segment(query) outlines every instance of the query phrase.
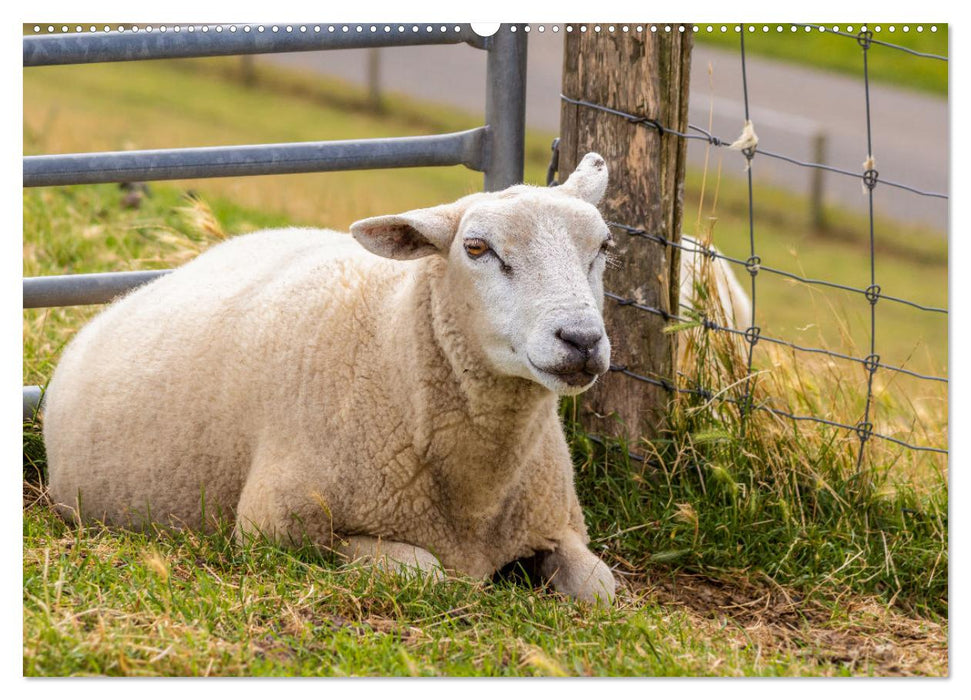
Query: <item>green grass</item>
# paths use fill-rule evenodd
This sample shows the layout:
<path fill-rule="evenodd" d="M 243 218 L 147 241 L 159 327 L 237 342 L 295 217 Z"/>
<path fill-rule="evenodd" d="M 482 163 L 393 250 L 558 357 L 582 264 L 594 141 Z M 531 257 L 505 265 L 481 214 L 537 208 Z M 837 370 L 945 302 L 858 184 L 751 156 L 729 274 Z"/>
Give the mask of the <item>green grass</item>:
<path fill-rule="evenodd" d="M 807 32 L 801 27 L 795 32 L 790 31 L 791 25 L 770 24 L 766 34 L 757 23 L 755 32 L 746 32 L 745 45 L 747 52 L 778 59 L 796 64 L 821 68 L 859 77 L 862 71 L 862 50 L 854 38 L 817 30 Z M 871 81 L 890 85 L 911 88 L 946 97 L 948 93 L 948 63 L 935 59 L 914 56 L 887 46 L 873 44 L 868 55 L 868 70 Z M 916 25 L 909 25 L 910 32 L 902 32 L 903 25 L 895 24 L 895 31 L 890 33 L 889 24 L 880 23 L 881 31 L 872 35 L 875 40 L 908 48 L 916 51 L 948 57 L 948 24 L 936 24 L 937 32 L 930 32 L 930 24 L 924 24 L 924 32 L 916 32 Z M 714 32 L 700 31 L 694 35 L 699 43 L 738 50 L 739 36 L 730 23 L 727 32 L 719 32 L 721 25 L 712 25 Z M 839 24 L 840 31 L 846 32 L 847 24 Z M 829 29 L 836 25 L 832 23 L 822 23 Z M 856 33 L 860 23 L 851 23 Z M 777 26 L 783 26 L 783 32 L 776 31 Z M 698 26 L 706 28 L 706 23 Z"/>
<path fill-rule="evenodd" d="M 613 456 L 601 461 L 577 453 L 578 471 L 592 528 L 605 534 L 593 546 L 622 571 L 651 571 L 623 575 L 617 604 L 607 609 L 569 601 L 515 577 L 483 581 L 455 578 L 436 585 L 428 580 L 352 567 L 309 549 L 286 550 L 259 539 L 236 544 L 225 530 L 212 534 L 163 531 L 147 533 L 67 526 L 30 487 L 25 488 L 24 534 L 24 674 L 28 676 L 91 675 L 291 676 L 402 675 L 492 676 L 845 675 L 898 673 L 899 633 L 911 644 L 927 648 L 905 671 L 935 675 L 946 671 L 946 628 L 936 621 L 907 618 L 873 602 L 816 596 L 809 598 L 736 568 L 712 580 L 678 576 L 672 562 L 687 555 L 678 548 L 694 537 L 690 550 L 713 550 L 724 545 L 712 541 L 699 548 L 697 529 L 682 517 L 683 506 L 666 513 L 663 501 L 651 507 L 652 489 L 645 490 L 644 472 Z M 723 508 L 709 517 L 731 524 L 739 517 Z M 760 534 L 762 545 L 777 544 L 778 535 Z M 32 443 L 31 459 L 42 463 L 42 449 Z M 709 516 L 703 517 L 701 529 L 708 533 Z M 629 531 L 620 538 L 613 527 Z"/>
<path fill-rule="evenodd" d="M 760 411 L 743 424 L 732 405 L 712 411 L 687 396 L 672 406 L 670 426 L 656 442 L 628 446 L 648 459 L 631 462 L 624 446 L 599 447 L 576 429 L 564 404 L 580 494 L 596 550 L 620 573 L 625 586 L 616 610 L 589 609 L 517 583 L 455 580 L 438 587 L 352 569 L 309 552 L 288 552 L 262 542 L 233 546 L 225 536 L 68 529 L 32 491 L 46 465 L 36 425 L 24 425 L 24 674 L 269 675 L 522 675 L 526 674 L 661 675 L 943 674 L 947 672 L 947 463 L 871 442 L 861 471 L 856 466 L 857 439 L 843 432 L 775 421 Z M 186 63 L 44 69 L 25 73 L 25 148 L 31 153 L 428 133 L 471 127 L 471 117 L 440 110 L 424 117 L 420 105 L 392 98 L 387 115 L 362 115 L 362 95 L 336 84 L 328 98 L 312 78 L 280 73 L 247 87 L 225 78 L 235 64 L 214 60 L 191 72 Z M 285 224 L 344 227 L 356 218 L 447 201 L 481 186 L 480 175 L 452 168 L 153 184 L 134 209 L 114 184 L 24 191 L 24 275 L 167 267 L 179 264 L 224 236 Z M 801 198 L 758 185 L 756 236 L 764 264 L 858 285 L 869 258 L 860 218 L 834 209 L 827 231 L 811 230 Z M 759 320 L 765 334 L 857 352 L 866 342 L 856 298 L 815 292 L 808 308 L 806 288 L 759 277 Z M 759 345 L 757 400 L 783 395 L 798 412 L 849 420 L 862 410 L 861 376 L 811 357 L 792 358 Z M 878 223 L 878 274 L 888 294 L 946 305 L 946 241 L 884 221 Z M 727 253 L 747 258 L 748 222 L 744 184 L 722 177 L 712 216 L 713 180 L 690 172 L 686 185 L 685 231 L 707 234 Z M 946 444 L 946 391 L 918 395 L 909 384 L 877 385 L 874 420 L 880 430 L 917 441 Z M 947 365 L 946 324 L 886 313 L 881 303 L 877 338 L 884 361 L 938 372 Z M 44 385 L 64 344 L 99 308 L 93 306 L 24 311 L 24 382 Z M 681 333 L 699 361 L 693 379 L 719 389 L 740 381 L 740 364 L 732 346 L 688 328 Z M 542 182 L 549 135 L 529 134 L 527 180 Z M 850 321 L 834 331 L 836 316 Z"/>
<path fill-rule="evenodd" d="M 25 676 L 90 675 L 455 676 L 676 675 L 780 675 L 794 672 L 840 674 L 850 671 L 837 664 L 787 652 L 767 654 L 761 645 L 739 645 L 740 631 L 707 624 L 710 634 L 698 634 L 697 621 L 688 613 L 635 599 L 616 609 L 595 608 L 566 601 L 516 583 L 455 579 L 439 585 L 424 579 L 341 566 L 309 551 L 289 552 L 261 541 L 237 546 L 226 535 L 146 534 L 69 529 L 47 509 L 39 506 L 25 513 L 24 536 Z"/>

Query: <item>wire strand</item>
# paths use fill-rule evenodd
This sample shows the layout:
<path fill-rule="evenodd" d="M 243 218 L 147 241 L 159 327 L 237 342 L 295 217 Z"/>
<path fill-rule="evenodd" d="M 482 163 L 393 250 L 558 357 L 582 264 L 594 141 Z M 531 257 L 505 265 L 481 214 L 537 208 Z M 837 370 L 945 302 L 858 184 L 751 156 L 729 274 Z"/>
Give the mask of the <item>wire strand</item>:
<path fill-rule="evenodd" d="M 866 368 L 874 367 L 908 375 L 919 379 L 944 383 L 950 382 L 946 377 L 922 374 L 905 368 L 880 362 L 875 352 L 866 358 L 856 357 L 823 348 L 801 346 L 790 341 L 765 335 L 759 332 L 756 340 L 783 346 L 798 351 L 819 354 L 860 364 Z M 664 319 L 686 324 L 698 324 L 707 330 L 740 336 L 749 341 L 751 328 L 745 330 L 724 326 L 705 318 L 698 320 L 672 313 L 659 308 L 639 303 L 632 299 L 623 297 L 605 290 L 604 295 L 622 306 L 627 306 L 660 316 Z M 696 313 L 696 310 L 685 304 L 680 305 L 687 311 Z"/>
<path fill-rule="evenodd" d="M 651 233 L 639 228 L 616 222 L 606 222 L 608 226 L 624 230 L 629 236 L 640 237 L 658 243 L 663 246 L 672 246 L 690 254 L 701 255 L 711 258 L 720 259 L 744 267 L 747 263 L 743 260 L 726 255 L 718 251 L 714 247 L 697 244 L 690 247 L 657 234 Z M 864 295 L 868 295 L 868 290 L 819 279 L 808 278 L 786 271 L 761 264 L 761 271 L 789 278 L 810 285 L 823 286 Z M 875 295 L 880 299 L 891 301 L 909 306 L 919 310 L 947 315 L 948 309 L 928 306 L 919 303 L 889 295 L 880 292 Z"/>
<path fill-rule="evenodd" d="M 948 62 L 948 57 L 930 53 L 921 52 L 896 44 L 875 39 L 871 39 L 870 43 L 897 50 L 919 57 L 928 58 Z M 854 39 L 858 39 L 858 35 L 837 30 L 833 30 L 822 25 L 794 24 L 791 26 L 816 29 L 823 32 Z"/>
<path fill-rule="evenodd" d="M 660 387 L 672 393 L 687 394 L 701 397 L 709 401 L 719 401 L 739 405 L 741 400 L 730 396 L 720 396 L 720 392 L 709 389 L 674 386 L 668 382 L 653 378 L 644 376 L 631 371 L 622 365 L 611 365 L 610 371 L 617 372 L 636 380 Z M 799 415 L 789 411 L 768 406 L 764 404 L 754 404 L 751 408 L 771 413 L 780 417 L 800 422 L 812 422 L 857 433 L 860 427 L 827 419 L 817 416 Z M 915 445 L 894 437 L 871 431 L 868 436 L 888 441 L 912 450 L 936 453 L 947 455 L 949 450 L 937 447 L 922 445 Z"/>
<path fill-rule="evenodd" d="M 659 132 L 673 135 L 684 139 L 705 141 L 716 147 L 726 148 L 732 143 L 713 135 L 703 128 L 689 123 L 687 128 L 700 133 L 694 134 L 682 132 L 663 125 L 651 118 L 633 114 L 584 100 L 576 99 L 560 94 L 561 101 L 593 109 L 624 118 L 631 122 Z M 860 173 L 823 164 L 800 160 L 792 157 L 759 148 L 758 153 L 767 157 L 779 160 L 802 167 L 824 170 L 863 181 L 863 177 Z M 943 193 L 927 191 L 908 185 L 889 180 L 881 179 L 882 184 L 922 196 L 947 200 L 950 195 Z"/>

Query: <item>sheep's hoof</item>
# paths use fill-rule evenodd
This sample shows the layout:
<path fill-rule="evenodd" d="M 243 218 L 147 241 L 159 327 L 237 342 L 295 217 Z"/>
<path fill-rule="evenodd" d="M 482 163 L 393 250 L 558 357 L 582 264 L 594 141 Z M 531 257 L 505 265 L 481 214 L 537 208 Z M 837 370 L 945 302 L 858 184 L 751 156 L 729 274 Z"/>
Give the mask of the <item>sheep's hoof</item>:
<path fill-rule="evenodd" d="M 442 565 L 435 556 L 423 548 L 405 543 L 364 536 L 352 536 L 342 543 L 337 551 L 351 563 L 358 563 L 372 566 L 379 570 L 407 576 L 422 575 L 436 582 L 444 580 L 446 576 Z"/>
<path fill-rule="evenodd" d="M 556 591 L 584 602 L 611 605 L 615 597 L 616 583 L 613 575 L 608 566 L 584 547 L 574 549 L 566 548 L 550 553 L 541 564 L 541 572 Z"/>
<path fill-rule="evenodd" d="M 580 601 L 605 605 L 611 605 L 615 599 L 616 583 L 613 575 L 608 566 L 598 559 L 592 570 L 586 572 L 575 570 L 569 572 L 559 580 L 555 575 L 552 581 L 555 589 Z"/>
<path fill-rule="evenodd" d="M 445 580 L 446 576 L 442 566 L 434 555 L 420 548 L 415 548 L 414 558 L 402 559 L 395 559 L 388 556 L 379 557 L 373 560 L 373 565 L 380 570 L 408 577 L 421 576 L 437 583 Z"/>

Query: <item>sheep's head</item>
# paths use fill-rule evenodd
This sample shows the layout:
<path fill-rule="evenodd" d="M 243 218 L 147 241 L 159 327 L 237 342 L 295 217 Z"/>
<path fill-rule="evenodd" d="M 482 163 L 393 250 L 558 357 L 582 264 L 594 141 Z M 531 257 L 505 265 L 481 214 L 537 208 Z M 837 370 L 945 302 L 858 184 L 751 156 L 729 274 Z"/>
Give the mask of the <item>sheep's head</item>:
<path fill-rule="evenodd" d="M 470 195 L 452 204 L 360 221 L 351 226 L 352 235 L 367 249 L 383 257 L 405 260 L 436 254 L 446 258 L 445 280 L 465 334 L 479 347 L 496 373 L 534 380 L 557 394 L 579 394 L 608 369 L 610 349 L 602 318 L 603 296 L 602 278 L 611 234 L 596 206 L 607 186 L 607 169 L 603 157 L 590 152 L 564 184 L 555 188 L 514 186 L 500 192 Z"/>

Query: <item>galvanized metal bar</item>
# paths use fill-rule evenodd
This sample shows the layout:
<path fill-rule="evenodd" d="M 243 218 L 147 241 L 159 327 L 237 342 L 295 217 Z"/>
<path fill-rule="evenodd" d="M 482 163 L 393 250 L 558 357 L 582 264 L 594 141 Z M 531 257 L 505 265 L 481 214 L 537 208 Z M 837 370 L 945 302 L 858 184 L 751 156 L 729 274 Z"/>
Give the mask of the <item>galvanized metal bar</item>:
<path fill-rule="evenodd" d="M 42 392 L 40 386 L 23 386 L 23 421 L 30 421 L 34 420 L 42 397 Z"/>
<path fill-rule="evenodd" d="M 526 82 L 527 34 L 524 25 L 513 25 L 503 24 L 497 33 L 488 38 L 486 116 L 489 132 L 488 156 L 486 161 L 484 187 L 488 191 L 500 190 L 523 181 L 524 173 L 525 94 Z"/>
<path fill-rule="evenodd" d="M 188 25 L 154 27 L 150 32 L 144 27 L 137 32 L 112 30 L 108 32 L 27 36 L 23 37 L 23 66 L 36 66 L 93 63 L 172 58 L 202 57 L 393 46 L 465 43 L 480 48 L 485 48 L 485 39 L 474 33 L 468 24 L 431 25 L 425 24 L 374 24 L 376 31 L 371 31 L 371 24 L 285 24 L 246 24 Z"/>
<path fill-rule="evenodd" d="M 24 187 L 41 186 L 202 178 L 387 168 L 462 165 L 479 172 L 485 168 L 484 152 L 486 126 L 475 129 L 447 134 L 377 139 L 135 151 L 31 156 L 23 158 L 23 183 Z"/>
<path fill-rule="evenodd" d="M 125 272 L 48 276 L 27 278 L 23 279 L 23 309 L 108 303 L 120 295 L 169 273 L 172 270 L 154 270 Z"/>

